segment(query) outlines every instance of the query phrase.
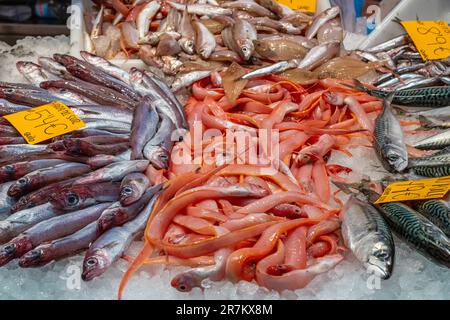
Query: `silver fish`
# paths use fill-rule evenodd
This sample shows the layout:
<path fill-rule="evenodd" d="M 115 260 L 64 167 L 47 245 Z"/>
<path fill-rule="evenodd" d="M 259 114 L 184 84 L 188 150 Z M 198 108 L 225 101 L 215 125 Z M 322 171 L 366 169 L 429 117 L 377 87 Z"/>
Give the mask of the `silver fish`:
<path fill-rule="evenodd" d="M 81 56 L 86 62 L 90 63 L 95 66 L 112 76 L 118 79 L 123 81 L 128 84 L 130 84 L 130 77 L 128 72 L 115 65 L 111 63 L 107 60 L 103 58 L 90 53 L 86 51 L 80 51 Z"/>
<path fill-rule="evenodd" d="M 193 71 L 188 73 L 182 74 L 178 74 L 175 79 L 171 86 L 172 91 L 175 92 L 188 87 L 195 82 L 204 78 L 208 77 L 211 73 L 211 71 Z"/>
<path fill-rule="evenodd" d="M 31 83 L 37 86 L 42 82 L 48 80 L 48 76 L 47 75 L 43 70 L 41 66 L 34 63 L 32 62 L 20 61 L 16 63 L 16 66 L 20 73 Z"/>
<path fill-rule="evenodd" d="M 195 43 L 195 49 L 197 53 L 204 59 L 208 59 L 216 47 L 216 43 L 214 35 L 207 29 L 205 25 L 198 21 L 194 21 L 192 24 L 195 31 L 196 36 Z"/>
<path fill-rule="evenodd" d="M 276 15 L 274 13 L 253 1 L 251 0 L 238 0 L 236 1 L 224 2 L 220 5 L 225 8 L 235 9 L 246 12 L 253 16 L 253 15 L 272 18 L 276 18 Z"/>
<path fill-rule="evenodd" d="M 309 40 L 310 39 L 314 38 L 321 26 L 322 26 L 327 22 L 332 19 L 336 18 L 340 13 L 340 9 L 338 6 L 334 6 L 322 12 L 317 16 L 314 19 L 311 25 L 306 32 L 306 36 Z"/>
<path fill-rule="evenodd" d="M 414 81 L 411 81 L 402 85 L 395 87 L 395 90 L 405 90 L 410 89 L 421 88 L 436 85 L 440 83 L 440 78 L 438 77 L 432 77 L 434 78 L 420 79 L 414 79 Z"/>
<path fill-rule="evenodd" d="M 410 39 L 408 35 L 403 34 L 394 38 L 379 44 L 368 49 L 365 49 L 366 52 L 373 53 L 377 53 L 398 47 L 402 45 L 408 44 L 410 41 Z"/>
<path fill-rule="evenodd" d="M 145 7 L 141 10 L 136 19 L 137 28 L 138 30 L 140 40 L 141 39 L 145 37 L 149 30 L 151 21 L 154 16 L 156 15 L 159 10 L 161 6 L 160 2 L 157 0 L 153 0 L 145 5 Z"/>
<path fill-rule="evenodd" d="M 296 67 L 306 70 L 311 70 L 317 67 L 324 62 L 338 55 L 340 48 L 340 43 L 336 42 L 327 43 L 321 44 L 311 49 Z"/>
<path fill-rule="evenodd" d="M 446 147 L 450 145 L 450 130 L 446 130 L 446 131 L 440 133 L 424 139 L 412 145 L 416 148 L 421 149 L 440 149 L 444 147 Z"/>
<path fill-rule="evenodd" d="M 95 39 L 99 37 L 100 36 L 102 32 L 102 28 L 103 20 L 104 16 L 105 6 L 102 4 L 98 13 L 94 21 L 90 36 L 91 39 Z"/>
<path fill-rule="evenodd" d="M 178 32 L 181 34 L 181 38 L 179 41 L 180 45 L 184 52 L 188 54 L 193 54 L 195 49 L 195 31 L 192 26 L 191 22 L 191 18 L 188 12 L 183 10 L 183 14 L 180 23 Z"/>
<path fill-rule="evenodd" d="M 233 34 L 233 38 L 239 50 L 238 52 L 242 59 L 249 60 L 253 54 L 254 50 L 254 46 L 253 41 L 257 39 L 257 32 L 255 28 L 251 23 L 246 20 L 241 19 L 237 19 L 234 25 L 232 30 Z"/>
<path fill-rule="evenodd" d="M 143 152 L 144 157 L 149 160 L 154 167 L 158 169 L 167 169 L 170 156 L 171 147 L 173 144 L 172 133 L 175 129 L 175 125 L 170 118 L 163 114 L 161 117 L 162 119 L 158 130 L 154 137 L 145 145 Z"/>
<path fill-rule="evenodd" d="M 388 226 L 380 214 L 371 204 L 366 201 L 359 200 L 355 196 L 351 196 L 345 205 L 341 213 L 340 217 L 342 221 L 341 230 L 346 247 L 349 247 L 358 260 L 365 266 L 367 270 L 377 274 L 384 279 L 388 279 L 392 273 L 394 262 L 395 252 L 395 248 L 392 235 Z"/>
<path fill-rule="evenodd" d="M 180 11 L 186 11 L 187 13 L 194 14 L 202 16 L 206 16 L 227 15 L 232 15 L 234 12 L 230 9 L 224 7 L 211 5 L 207 4 L 187 4 L 187 5 L 170 1 L 166 2 L 173 8 Z"/>
<path fill-rule="evenodd" d="M 392 97 L 384 100 L 384 107 L 382 112 L 377 118 L 375 122 L 374 138 L 374 146 L 383 165 L 388 171 L 395 172 L 401 172 L 408 166 L 408 155 L 406 146 L 403 140 L 403 134 L 401 126 L 399 122 L 392 111 L 391 102 Z"/>

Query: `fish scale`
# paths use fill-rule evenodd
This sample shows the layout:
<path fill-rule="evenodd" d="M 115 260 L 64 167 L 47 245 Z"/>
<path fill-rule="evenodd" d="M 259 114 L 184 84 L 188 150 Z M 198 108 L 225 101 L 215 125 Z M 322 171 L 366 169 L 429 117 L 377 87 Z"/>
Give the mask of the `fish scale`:
<path fill-rule="evenodd" d="M 409 164 L 409 168 L 417 174 L 422 176 L 429 177 L 438 177 L 450 175 L 450 156 L 443 154 L 445 155 L 434 156 L 415 159 L 410 160 Z"/>
<path fill-rule="evenodd" d="M 415 205 L 417 210 L 443 231 L 450 238 L 450 210 L 449 203 L 446 201 L 438 199 L 439 200 L 434 199 L 420 202 Z"/>
<path fill-rule="evenodd" d="M 387 220 L 392 229 L 411 245 L 417 249 L 424 255 L 431 258 L 436 262 L 446 266 L 450 268 L 450 239 L 436 226 L 427 219 L 411 208 L 401 203 L 395 202 L 390 203 L 386 203 L 376 206 Z"/>

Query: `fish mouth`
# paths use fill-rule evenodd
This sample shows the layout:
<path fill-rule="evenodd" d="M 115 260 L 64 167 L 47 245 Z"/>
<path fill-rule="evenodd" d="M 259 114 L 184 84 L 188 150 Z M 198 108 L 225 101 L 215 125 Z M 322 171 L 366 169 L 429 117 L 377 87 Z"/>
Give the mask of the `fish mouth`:
<path fill-rule="evenodd" d="M 15 244 L 11 243 L 5 245 L 0 248 L 0 266 L 6 265 L 8 263 L 13 259 L 14 259 L 17 251 L 17 247 Z"/>
<path fill-rule="evenodd" d="M 376 275 L 385 280 L 389 279 L 391 275 L 391 266 L 385 261 L 380 260 L 376 257 L 372 256 L 367 263 L 367 269 L 371 271 Z"/>
<path fill-rule="evenodd" d="M 18 263 L 20 267 L 25 268 L 42 265 L 43 260 L 44 256 L 44 251 L 42 250 L 33 250 L 28 252 L 20 258 Z"/>
<path fill-rule="evenodd" d="M 94 255 L 89 257 L 83 261 L 83 271 L 81 277 L 83 281 L 90 281 L 99 276 L 103 274 L 108 268 L 110 264 L 109 260 L 106 257 L 102 252 L 99 252 Z"/>

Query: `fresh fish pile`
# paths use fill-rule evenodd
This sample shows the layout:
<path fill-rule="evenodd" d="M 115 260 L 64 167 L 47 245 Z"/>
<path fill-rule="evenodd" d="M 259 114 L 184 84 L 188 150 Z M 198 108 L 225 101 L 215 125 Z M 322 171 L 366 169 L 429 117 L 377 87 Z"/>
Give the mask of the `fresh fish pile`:
<path fill-rule="evenodd" d="M 136 69 L 126 72 L 97 56 L 83 53 L 88 59 L 84 61 L 68 55 L 55 54 L 52 58 L 40 57 L 39 64 L 23 61 L 17 63 L 17 68 L 31 84 L 11 83 L 0 82 L 0 115 L 6 115 L 56 101 L 62 101 L 87 124 L 84 128 L 35 145 L 29 145 L 8 121 L 2 119 L 0 137 L 0 213 L 6 218 L 0 221 L 0 266 L 4 265 L 15 259 L 22 268 L 41 266 L 88 249 L 83 267 L 82 279 L 90 280 L 102 274 L 125 253 L 133 240 L 142 235 L 147 221 L 161 192 L 163 180 L 160 172 L 167 168 L 172 145 L 171 141 L 173 130 L 186 127 L 184 113 L 178 101 L 164 82 L 152 74 Z"/>
<path fill-rule="evenodd" d="M 189 87 L 195 82 L 207 77 L 212 73 L 223 70 L 232 62 L 238 63 L 248 68 L 248 73 L 242 78 L 248 78 L 287 71 L 291 69 L 302 71 L 284 75 L 297 81 L 307 82 L 313 79 L 335 77 L 342 79 L 351 79 L 363 75 L 374 68 L 379 64 L 361 62 L 359 57 L 340 57 L 343 34 L 339 7 L 332 7 L 314 16 L 290 8 L 273 0 L 203 1 L 153 1 L 137 1 L 125 4 L 121 1 L 94 1 L 96 5 L 87 9 L 87 31 L 91 44 L 89 50 L 108 59 L 118 59 L 139 58 L 147 64 L 162 71 L 166 75 L 175 77 L 172 87 L 173 92 Z"/>

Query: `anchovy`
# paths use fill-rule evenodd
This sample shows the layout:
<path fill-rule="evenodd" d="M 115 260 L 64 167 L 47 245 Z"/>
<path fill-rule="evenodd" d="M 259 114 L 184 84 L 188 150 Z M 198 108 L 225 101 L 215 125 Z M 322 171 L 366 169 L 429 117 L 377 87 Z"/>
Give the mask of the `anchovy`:
<path fill-rule="evenodd" d="M 387 279 L 391 276 L 394 263 L 395 253 L 395 248 L 391 232 L 386 222 L 376 209 L 369 203 L 356 198 L 355 196 L 351 196 L 344 207 L 341 213 L 342 226 L 341 230 L 346 246 L 350 248 L 359 261 L 370 271 L 375 270 L 383 279 Z"/>
<path fill-rule="evenodd" d="M 393 103 L 395 104 L 416 106 L 417 107 L 441 107 L 446 106 L 450 104 L 450 86 L 445 87 L 433 87 L 414 89 L 408 89 L 404 90 L 396 91 L 393 97 Z M 358 90 L 363 91 L 371 95 L 375 96 L 379 98 L 385 98 L 391 94 L 387 91 L 377 90 L 373 90 L 366 87 L 360 82 L 358 80 L 354 80 L 355 86 Z"/>
<path fill-rule="evenodd" d="M 140 235 L 144 231 L 147 221 L 151 214 L 159 194 L 155 194 L 152 198 L 141 212 L 137 216 L 136 218 L 120 226 L 108 230 L 104 233 L 95 241 L 90 245 L 89 249 L 86 253 L 83 264 L 82 280 L 89 281 L 102 274 L 115 262 L 123 255 L 134 239 Z"/>
<path fill-rule="evenodd" d="M 380 113 L 375 122 L 374 138 L 374 146 L 383 165 L 388 171 L 395 172 L 401 172 L 408 166 L 408 155 L 406 146 L 403 140 L 403 136 L 402 127 L 392 111 L 390 99 L 389 98 L 384 100 L 384 107 L 382 112 Z"/>
<path fill-rule="evenodd" d="M 421 253 L 434 261 L 447 267 L 450 267 L 450 239 L 437 227 L 422 215 L 404 204 L 395 202 L 381 204 L 376 206 L 385 218 L 392 229 L 409 244 L 415 248 Z"/>
<path fill-rule="evenodd" d="M 120 226 L 136 217 L 148 203 L 151 198 L 158 192 L 161 190 L 162 185 L 156 185 L 146 190 L 146 191 L 139 200 L 134 203 L 130 205 L 125 207 L 120 204 L 120 202 L 117 202 L 111 205 L 108 209 L 104 210 L 97 222 L 98 224 L 98 233 L 101 234 L 107 230 L 117 226 Z"/>
<path fill-rule="evenodd" d="M 8 195 L 12 197 L 20 197 L 25 194 L 55 182 L 61 181 L 84 174 L 91 171 L 90 167 L 87 165 L 79 163 L 62 163 L 54 166 L 40 169 L 31 172 L 18 179 L 14 184 L 12 184 L 8 191 Z"/>
<path fill-rule="evenodd" d="M 11 240 L 0 248 L 0 266 L 7 264 L 10 261 L 21 256 L 32 249 L 41 244 L 50 241 L 69 235 L 79 230 L 97 219 L 101 214 L 103 210 L 107 208 L 110 204 L 106 203 L 90 207 L 82 210 L 59 216 L 57 216 L 41 222 L 33 226 Z"/>
<path fill-rule="evenodd" d="M 408 35 L 403 34 L 394 38 L 377 45 L 365 50 L 367 52 L 372 53 L 376 53 L 389 50 L 409 43 L 410 39 Z"/>

